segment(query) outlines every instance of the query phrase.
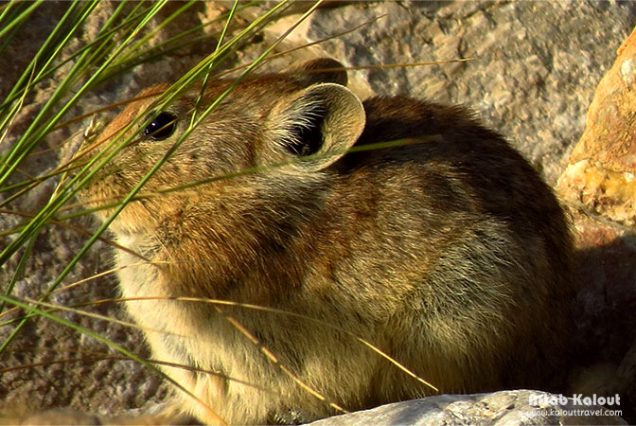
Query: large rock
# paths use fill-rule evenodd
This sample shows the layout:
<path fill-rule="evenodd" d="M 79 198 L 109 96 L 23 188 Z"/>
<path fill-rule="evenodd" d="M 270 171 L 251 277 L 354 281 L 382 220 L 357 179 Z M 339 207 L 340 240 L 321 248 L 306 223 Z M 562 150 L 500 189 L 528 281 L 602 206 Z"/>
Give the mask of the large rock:
<path fill-rule="evenodd" d="M 567 167 L 558 183 L 559 190 L 569 203 L 579 203 L 589 211 L 600 214 L 614 221 L 631 226 L 636 225 L 636 29 L 620 48 L 614 64 L 605 75 L 599 84 L 587 114 L 587 125 L 583 135 L 570 156 Z"/>
<path fill-rule="evenodd" d="M 580 140 L 572 152 L 565 170 L 558 181 L 557 190 L 570 209 L 578 247 L 578 281 L 582 287 L 577 299 L 578 315 L 577 346 L 581 364 L 605 363 L 604 372 L 593 379 L 589 391 L 607 390 L 621 393 L 632 408 L 636 402 L 636 319 L 633 314 L 636 310 L 636 239 L 634 232 L 636 221 L 636 122 L 636 29 L 619 49 L 616 60 L 599 84 L 587 114 L 586 128 Z"/>
<path fill-rule="evenodd" d="M 536 391 L 520 390 L 518 391 L 504 391 L 487 394 L 457 395 L 442 395 L 384 405 L 373 409 L 346 414 L 316 421 L 306 426 L 345 426 L 438 425 L 460 424 L 473 425 L 566 425 L 583 424 L 606 425 L 623 425 L 628 424 L 619 417 L 621 410 L 621 397 L 612 396 L 598 400 L 588 399 L 576 394 L 572 398 Z M 98 425 L 102 424 L 149 425 L 165 423 L 167 419 L 159 416 L 141 416 L 132 414 L 114 417 L 89 415 L 81 412 L 64 409 L 13 418 L 16 423 L 46 425 L 67 424 Z M 171 424 L 189 424 L 184 422 L 171 422 Z"/>
<path fill-rule="evenodd" d="M 586 403 L 559 395 L 554 395 L 535 391 L 521 390 L 519 391 L 503 391 L 490 394 L 460 395 L 444 395 L 390 404 L 373 409 L 329 418 L 313 422 L 310 426 L 359 426 L 374 425 L 379 426 L 402 425 L 450 425 L 454 424 L 471 425 L 559 425 L 576 424 L 619 425 L 628 424 L 616 414 L 620 412 L 620 399 L 608 409 L 592 401 Z"/>

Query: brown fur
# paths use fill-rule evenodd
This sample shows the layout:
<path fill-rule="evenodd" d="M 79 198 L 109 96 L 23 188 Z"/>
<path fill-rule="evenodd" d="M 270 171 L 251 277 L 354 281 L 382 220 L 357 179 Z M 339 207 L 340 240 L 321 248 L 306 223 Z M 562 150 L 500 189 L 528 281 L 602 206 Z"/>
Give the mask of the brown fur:
<path fill-rule="evenodd" d="M 564 216 L 554 196 L 527 162 L 497 134 L 481 126 L 466 110 L 402 97 L 369 99 L 363 106 L 344 86 L 322 83 L 347 81 L 342 72 L 303 74 L 301 68 L 291 73 L 253 77 L 241 83 L 194 131 L 143 188 L 146 193 L 264 165 L 266 170 L 209 182 L 190 189 L 164 193 L 129 204 L 110 227 L 118 242 L 156 263 L 126 267 L 120 274 L 122 296 L 196 297 L 225 299 L 290 311 L 328 322 L 369 341 L 445 392 L 478 392 L 517 387 L 551 389 L 559 387 L 569 312 L 571 243 Z M 263 355 L 261 351 L 222 316 L 230 315 L 246 328 L 292 372 L 329 399 L 350 410 L 431 394 L 431 390 L 402 372 L 345 333 L 304 319 L 234 307 L 222 307 L 220 313 L 210 304 L 179 301 L 128 301 L 128 312 L 144 328 L 155 358 L 218 372 L 220 377 L 165 366 L 165 372 L 209 405 L 212 410 L 229 423 L 261 423 L 271 421 L 306 421 L 333 414 L 333 410 L 304 390 Z M 166 109 L 180 118 L 174 135 L 160 142 L 139 136 L 129 143 L 80 195 L 88 206 L 124 196 L 177 139 L 187 123 L 196 94 L 191 94 Z M 308 114 L 324 140 L 318 155 L 305 162 L 283 147 L 297 134 L 296 123 Z M 151 105 L 156 96 L 133 102 L 103 132 L 104 141 Z M 404 146 L 344 154 L 346 148 L 407 138 Z M 182 408 L 209 423 L 216 419 L 185 394 Z M 230 82 L 219 80 L 208 86 L 203 104 L 213 101 Z M 117 265 L 139 264 L 139 257 L 117 250 Z M 165 88 L 156 86 L 143 93 L 157 95 Z M 315 61 L 305 69 L 317 69 Z"/>

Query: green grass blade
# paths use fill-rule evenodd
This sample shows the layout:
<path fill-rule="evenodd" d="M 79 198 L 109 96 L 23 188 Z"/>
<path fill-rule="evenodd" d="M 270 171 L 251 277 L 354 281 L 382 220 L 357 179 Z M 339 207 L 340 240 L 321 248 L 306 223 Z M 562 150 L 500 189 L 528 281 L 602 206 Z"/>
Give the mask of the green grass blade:
<path fill-rule="evenodd" d="M 130 351 L 123 346 L 118 344 L 94 331 L 45 310 L 37 308 L 14 298 L 0 294 L 0 301 L 22 308 L 28 315 L 35 316 L 39 316 L 48 319 L 82 334 L 90 337 L 129 359 L 139 363 L 153 371 L 168 381 L 205 406 L 207 405 L 182 385 L 164 373 L 151 362 Z M 7 340 L 0 347 L 0 353 L 6 349 Z"/>
<path fill-rule="evenodd" d="M 12 2 L 8 3 L 1 13 L 0 18 L 0 39 L 4 38 L 9 32 L 13 30 L 20 25 L 22 25 L 27 18 L 42 4 L 43 0 L 38 0 L 29 4 L 27 8 L 21 12 L 17 16 L 13 16 L 7 20 L 6 18 L 13 5 L 17 4 L 21 5 L 25 3 L 19 2 L 20 3 Z"/>
<path fill-rule="evenodd" d="M 30 136 L 34 131 L 36 126 L 35 124 L 45 120 L 50 109 L 58 102 L 60 94 L 66 88 L 64 84 L 60 84 L 51 97 L 42 108 L 34 120 L 34 124 L 29 127 L 12 148 L 0 164 L 0 185 L 2 185 L 15 170 L 34 146 L 35 142 L 30 141 Z M 56 38 L 57 33 L 66 27 L 67 19 L 69 19 L 75 9 L 73 4 L 56 27 L 52 34 L 38 52 L 29 66 L 18 82 L 14 90 L 20 90 L 20 86 L 28 79 L 31 71 L 35 70 L 40 56 L 45 54 L 49 46 Z M 96 5 L 88 2 L 87 6 L 81 11 L 80 20 L 76 21 L 63 39 L 63 43 L 67 43 Z M 60 53 L 64 44 L 60 43 L 55 48 L 44 63 L 45 68 Z"/>

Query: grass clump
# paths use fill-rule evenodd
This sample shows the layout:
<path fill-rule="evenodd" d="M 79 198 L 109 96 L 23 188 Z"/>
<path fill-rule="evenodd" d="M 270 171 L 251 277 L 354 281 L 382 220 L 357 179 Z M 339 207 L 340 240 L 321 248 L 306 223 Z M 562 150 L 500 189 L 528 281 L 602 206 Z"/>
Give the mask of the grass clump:
<path fill-rule="evenodd" d="M 61 314 L 50 301 L 68 289 L 93 280 L 89 279 L 68 286 L 73 272 L 97 241 L 109 241 L 102 234 L 117 214 L 132 200 L 143 185 L 177 147 L 178 142 L 126 198 L 116 201 L 115 213 L 94 231 L 87 230 L 81 218 L 92 212 L 76 207 L 75 194 L 117 151 L 117 146 L 80 164 L 63 157 L 66 147 L 72 151 L 82 139 L 82 128 L 101 111 L 118 107 L 94 108 L 79 117 L 73 115 L 86 109 L 87 99 L 94 99 L 141 64 L 150 63 L 195 46 L 204 47 L 208 54 L 181 76 L 163 95 L 160 101 L 164 106 L 195 84 L 203 86 L 210 75 L 225 67 L 238 48 L 289 8 L 289 1 L 279 2 L 268 7 L 250 2 L 234 2 L 211 19 L 192 26 L 183 26 L 178 22 L 209 5 L 191 0 L 177 4 L 163 0 L 155 2 L 71 2 L 59 3 L 11 1 L 0 6 L 0 55 L 8 58 L 24 47 L 19 72 L 9 76 L 9 84 L 3 84 L 0 99 L 0 263 L 2 267 L 0 286 L 0 359 L 9 359 L 27 325 L 35 321 L 52 322 L 100 342 L 126 359 L 134 360 L 155 369 L 147 360 L 86 325 L 81 311 L 74 310 L 75 315 Z M 37 271 L 42 241 L 60 227 L 76 233 L 81 241 L 60 265 L 48 271 Z M 192 115 L 189 126 L 182 140 L 218 105 L 219 99 L 207 108 Z M 275 49 L 276 41 L 240 73 L 245 77 Z M 50 26 L 50 31 L 43 31 L 27 46 L 23 39 L 43 22 Z M 257 16 L 248 23 L 236 18 L 247 7 L 256 10 Z M 5 372 L 16 368 L 5 364 Z M 37 283 L 30 280 L 36 271 Z M 28 362 L 24 366 L 34 366 L 38 362 Z"/>

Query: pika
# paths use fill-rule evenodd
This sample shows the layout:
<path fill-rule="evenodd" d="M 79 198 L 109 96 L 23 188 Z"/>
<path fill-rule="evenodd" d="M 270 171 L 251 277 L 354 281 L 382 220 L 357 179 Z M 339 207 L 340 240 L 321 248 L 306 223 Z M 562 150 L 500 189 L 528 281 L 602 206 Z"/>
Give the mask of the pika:
<path fill-rule="evenodd" d="M 361 337 L 445 393 L 483 392 L 509 388 L 558 389 L 563 379 L 573 285 L 570 278 L 572 243 L 566 219 L 557 199 L 528 162 L 498 134 L 480 124 L 467 109 L 403 97 L 374 97 L 363 102 L 346 87 L 347 75 L 340 62 L 319 58 L 285 72 L 250 76 L 239 82 L 223 78 L 209 82 L 201 99 L 197 89 L 159 112 L 153 104 L 166 86 L 149 87 L 106 127 L 99 139 L 104 143 L 139 116 L 151 119 L 126 131 L 129 141 L 78 195 L 85 205 L 94 207 L 125 196 L 173 145 L 187 126 L 196 103 L 206 107 L 233 84 L 233 89 L 148 180 L 141 193 L 156 195 L 138 198 L 126 206 L 109 227 L 117 242 L 129 250 L 115 250 L 121 291 L 131 317 L 143 328 L 154 359 L 163 362 L 162 370 L 183 389 L 178 394 L 180 409 L 207 423 L 253 424 L 309 421 L 337 413 L 334 406 L 355 410 L 436 393 L 428 386 L 408 375 L 352 336 Z M 222 306 L 178 298 L 216 299 L 235 303 Z M 98 212 L 103 219 L 114 211 L 109 207 Z"/>

